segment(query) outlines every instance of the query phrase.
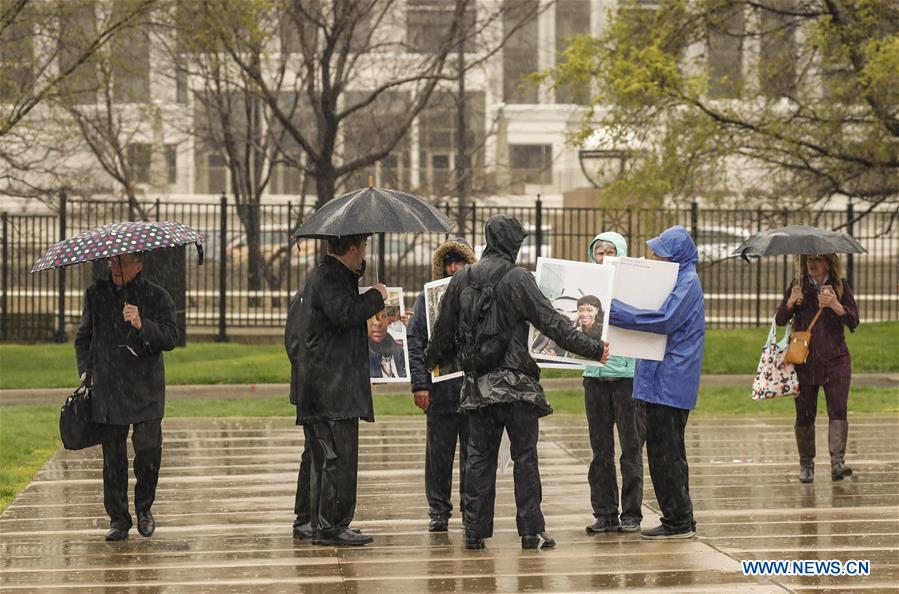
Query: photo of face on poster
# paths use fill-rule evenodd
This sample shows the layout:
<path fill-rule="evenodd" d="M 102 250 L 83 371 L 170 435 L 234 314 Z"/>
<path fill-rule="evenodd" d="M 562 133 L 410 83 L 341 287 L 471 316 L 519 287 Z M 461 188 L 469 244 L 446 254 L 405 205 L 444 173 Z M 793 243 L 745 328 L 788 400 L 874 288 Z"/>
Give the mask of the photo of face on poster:
<path fill-rule="evenodd" d="M 402 287 L 387 287 L 388 297 L 385 303 L 385 309 L 367 320 L 369 370 L 371 383 L 409 382 L 408 352 L 406 334 L 406 321 Z M 370 287 L 360 288 L 360 293 L 367 291 Z"/>
<path fill-rule="evenodd" d="M 449 277 L 435 281 L 429 282 L 424 285 L 424 290 L 426 313 L 426 317 L 429 341 L 433 334 L 433 329 L 437 319 L 441 302 L 444 295 L 448 287 L 452 277 Z M 456 362 L 436 368 L 431 373 L 432 381 L 436 383 L 457 377 L 462 377 L 464 373 Z"/>
<path fill-rule="evenodd" d="M 605 340 L 615 270 L 611 266 L 546 258 L 539 258 L 537 263 L 536 280 L 538 286 L 556 311 L 568 319 L 573 327 L 596 340 Z M 530 353 L 541 367 L 558 367 L 551 362 L 583 365 L 584 358 L 569 352 L 531 326 L 528 341 Z"/>

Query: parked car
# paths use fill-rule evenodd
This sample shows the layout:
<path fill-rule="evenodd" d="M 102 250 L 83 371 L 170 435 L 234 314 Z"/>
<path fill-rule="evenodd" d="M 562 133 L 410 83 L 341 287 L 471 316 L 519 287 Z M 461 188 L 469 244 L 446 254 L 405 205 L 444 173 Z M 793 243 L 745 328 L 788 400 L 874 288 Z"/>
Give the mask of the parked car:
<path fill-rule="evenodd" d="M 720 226 L 708 225 L 698 227 L 696 237 L 693 238 L 696 244 L 700 262 L 711 262 L 734 257 L 733 253 L 750 235 L 749 231 L 743 228 L 731 226 Z"/>
<path fill-rule="evenodd" d="M 301 239 L 299 243 L 299 250 L 292 246 L 290 235 L 292 229 L 283 225 L 261 225 L 260 230 L 260 252 L 267 263 L 280 259 L 280 255 L 288 248 L 292 248 L 292 257 L 315 257 L 316 243 L 314 239 Z M 249 249 L 246 231 L 241 229 L 240 233 L 226 244 L 225 249 L 226 257 L 236 266 L 241 267 L 249 265 Z"/>
<path fill-rule="evenodd" d="M 522 224 L 523 228 L 528 235 L 523 242 L 519 252 L 517 261 L 520 263 L 530 262 L 535 264 L 537 257 L 537 244 L 536 227 L 532 224 Z M 548 258 L 553 257 L 552 243 L 552 226 L 545 224 L 542 228 L 542 236 L 540 256 Z M 480 259 L 485 246 L 482 244 L 475 244 L 474 249 L 477 258 Z"/>

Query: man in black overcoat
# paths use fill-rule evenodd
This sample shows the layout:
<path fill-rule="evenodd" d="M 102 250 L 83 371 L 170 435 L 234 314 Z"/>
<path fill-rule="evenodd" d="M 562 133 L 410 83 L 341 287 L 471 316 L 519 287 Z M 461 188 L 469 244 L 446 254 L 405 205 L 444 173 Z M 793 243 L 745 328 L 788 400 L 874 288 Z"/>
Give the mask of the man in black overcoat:
<path fill-rule="evenodd" d="M 296 390 L 297 424 L 304 426 L 306 448 L 311 450 L 311 466 L 309 482 L 309 506 L 313 543 L 328 546 L 357 546 L 370 543 L 372 538 L 348 527 L 355 513 L 358 454 L 358 420 L 374 421 L 368 360 L 367 320 L 384 309 L 387 290 L 380 282 L 361 295 L 358 286 L 363 271 L 367 234 L 334 238 L 328 241 L 328 253 L 310 275 L 304 288 L 300 312 L 296 318 L 301 325 L 296 348 Z"/>
<path fill-rule="evenodd" d="M 133 427 L 132 444 L 134 449 L 135 503 L 139 534 L 150 537 L 157 527 L 150 509 L 154 501 L 161 460 L 162 444 L 161 421 L 164 415 L 165 393 L 165 376 L 162 352 L 174 349 L 180 337 L 174 302 L 165 289 L 141 278 L 142 260 L 140 254 L 126 254 L 109 259 L 110 277 L 96 280 L 86 291 L 82 320 L 75 339 L 77 367 L 82 382 L 92 386 L 91 405 L 93 421 L 100 424 L 102 437 L 104 504 L 112 526 L 105 537 L 107 541 L 126 541 L 133 523 L 128 504 L 128 471 L 127 440 L 129 428 Z"/>

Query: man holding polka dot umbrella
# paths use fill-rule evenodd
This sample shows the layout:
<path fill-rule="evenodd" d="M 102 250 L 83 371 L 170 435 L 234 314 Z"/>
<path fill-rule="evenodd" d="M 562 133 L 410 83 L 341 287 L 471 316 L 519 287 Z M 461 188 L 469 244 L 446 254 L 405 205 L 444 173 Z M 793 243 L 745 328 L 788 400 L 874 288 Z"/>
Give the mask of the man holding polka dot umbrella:
<path fill-rule="evenodd" d="M 202 235 L 178 222 L 133 222 L 109 224 L 55 244 L 34 266 L 32 272 L 105 259 L 110 274 L 93 282 L 86 290 L 82 320 L 75 339 L 77 368 L 81 383 L 91 387 L 91 420 L 99 425 L 103 457 L 104 504 L 112 526 L 104 539 L 108 541 L 126 541 L 133 523 L 128 504 L 128 472 L 127 437 L 131 427 L 134 452 L 135 498 L 138 532 L 146 538 L 154 533 L 156 525 L 150 509 L 154 500 L 161 462 L 162 444 L 161 421 L 164 413 L 165 383 L 163 352 L 173 350 L 180 339 L 174 302 L 163 288 L 141 277 L 144 252 L 195 243 L 202 263 Z"/>

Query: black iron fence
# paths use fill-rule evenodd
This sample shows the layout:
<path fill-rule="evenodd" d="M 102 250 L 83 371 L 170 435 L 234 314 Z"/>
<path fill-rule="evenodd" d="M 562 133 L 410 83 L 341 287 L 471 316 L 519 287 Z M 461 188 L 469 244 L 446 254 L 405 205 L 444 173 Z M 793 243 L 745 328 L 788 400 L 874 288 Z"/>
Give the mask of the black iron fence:
<path fill-rule="evenodd" d="M 321 248 L 316 240 L 304 240 L 291 247 L 287 237 L 312 210 L 292 204 L 264 205 L 248 210 L 223 197 L 218 203 L 150 202 L 140 204 L 137 213 L 123 201 L 63 201 L 58 215 L 2 215 L 2 294 L 0 300 L 0 340 L 66 340 L 67 331 L 80 319 L 84 288 L 92 281 L 93 268 L 88 265 L 30 275 L 32 263 L 54 242 L 109 222 L 144 218 L 179 221 L 207 234 L 206 263 L 199 267 L 194 250 L 186 250 L 186 316 L 188 328 L 206 328 L 225 341 L 230 329 L 283 326 L 290 298 L 314 267 Z M 869 250 L 867 254 L 844 258 L 847 275 L 855 288 L 863 321 L 899 320 L 899 234 L 888 213 L 873 213 L 852 224 L 853 209 L 807 212 L 759 209 L 707 209 L 696 206 L 661 210 L 546 208 L 538 200 L 533 206 L 512 208 L 471 206 L 461 213 L 445 205 L 450 220 L 465 220 L 463 234 L 479 254 L 484 245 L 484 224 L 489 217 L 502 211 L 518 218 L 530 234 L 520 252 L 519 263 L 534 270 L 538 256 L 585 261 L 587 245 L 598 231 L 613 230 L 627 237 L 632 256 L 647 256 L 645 241 L 670 225 L 682 224 L 691 231 L 700 253 L 699 270 L 706 296 L 706 315 L 712 328 L 767 325 L 788 283 L 796 274 L 796 259 L 784 257 L 765 258 L 749 263 L 729 255 L 746 237 L 761 230 L 799 222 L 849 231 Z M 431 255 L 447 234 L 387 234 L 383 248 L 370 241 L 369 265 L 363 283 L 376 282 L 378 258 L 383 258 L 384 284 L 404 287 L 408 306 L 431 276 Z M 257 243 L 248 240 L 247 221 L 257 236 Z"/>

